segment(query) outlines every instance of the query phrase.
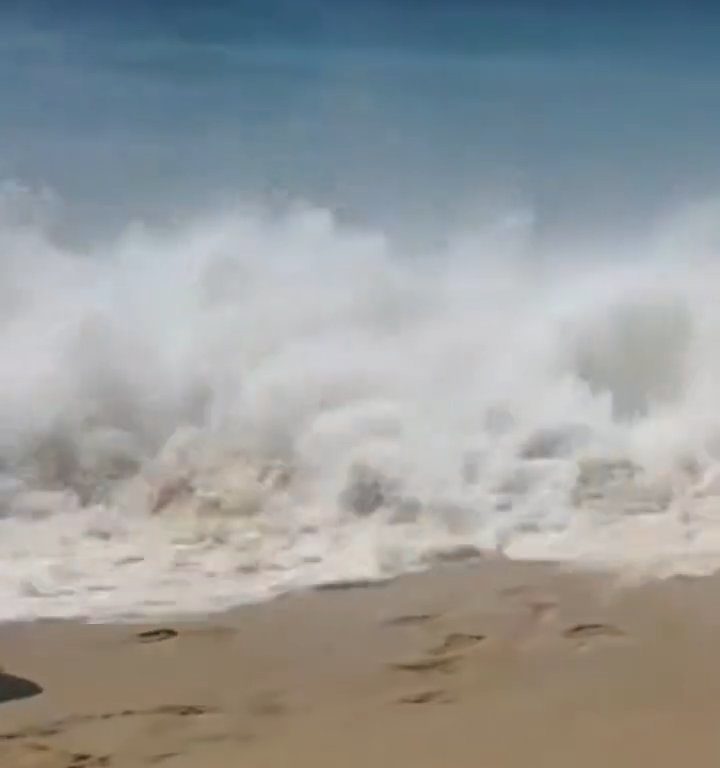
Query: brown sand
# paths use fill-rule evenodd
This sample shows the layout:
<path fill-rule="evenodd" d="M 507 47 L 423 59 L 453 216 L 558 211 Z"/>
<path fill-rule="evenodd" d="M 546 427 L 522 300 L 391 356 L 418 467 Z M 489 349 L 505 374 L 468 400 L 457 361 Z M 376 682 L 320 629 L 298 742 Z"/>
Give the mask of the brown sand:
<path fill-rule="evenodd" d="M 674 580 L 621 590 L 607 577 L 564 574 L 549 566 L 501 563 L 436 570 L 379 587 L 310 592 L 195 622 L 163 622 L 147 627 L 50 622 L 0 627 L 0 662 L 6 671 L 43 687 L 41 694 L 0 704 L 0 767 L 5 768 L 72 768 L 156 766 L 171 768 L 353 768 L 409 766 L 427 768 L 540 766 L 550 768 L 720 766 L 720 580 L 716 578 Z M 160 628 L 176 629 L 140 637 L 138 632 Z"/>

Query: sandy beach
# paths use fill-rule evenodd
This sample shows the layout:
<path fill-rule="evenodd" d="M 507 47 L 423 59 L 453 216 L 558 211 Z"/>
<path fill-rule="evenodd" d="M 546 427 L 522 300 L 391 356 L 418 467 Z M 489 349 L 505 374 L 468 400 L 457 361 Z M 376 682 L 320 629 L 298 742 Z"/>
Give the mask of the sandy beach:
<path fill-rule="evenodd" d="M 720 3 L 514 0 L 0 0 L 0 768 L 720 768 Z"/>
<path fill-rule="evenodd" d="M 563 572 L 549 565 L 488 562 L 475 565 L 446 567 L 377 586 L 317 590 L 195 621 L 164 621 L 148 626 L 49 622 L 4 626 L 0 632 L 0 656 L 5 673 L 0 690 L 0 762 L 3 768 L 77 768 L 163 765 L 170 768 L 392 766 L 553 766 L 676 766 L 689 760 L 694 766 L 717 765 L 720 749 L 717 715 L 720 698 L 720 615 L 717 609 L 718 578 L 678 579 L 631 587 L 611 577 Z"/>

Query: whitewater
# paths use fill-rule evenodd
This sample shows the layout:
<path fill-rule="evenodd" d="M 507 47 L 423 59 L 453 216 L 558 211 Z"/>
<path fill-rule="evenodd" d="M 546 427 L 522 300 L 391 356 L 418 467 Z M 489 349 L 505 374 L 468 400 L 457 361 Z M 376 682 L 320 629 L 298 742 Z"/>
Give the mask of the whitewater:
<path fill-rule="evenodd" d="M 311 585 L 385 579 L 442 561 L 493 552 L 511 558 L 555 560 L 640 574 L 706 573 L 720 567 L 720 274 L 717 259 L 719 205 L 711 200 L 667 213 L 644 236 L 625 241 L 611 253 L 600 252 L 590 236 L 550 251 L 537 245 L 532 211 L 511 209 L 422 253 L 399 247 L 380 231 L 338 222 L 330 211 L 299 203 L 279 209 L 240 204 L 156 224 L 129 223 L 121 234 L 80 247 L 59 236 L 52 197 L 6 183 L 0 195 L 0 620 L 79 616 L 94 620 L 222 609 Z"/>

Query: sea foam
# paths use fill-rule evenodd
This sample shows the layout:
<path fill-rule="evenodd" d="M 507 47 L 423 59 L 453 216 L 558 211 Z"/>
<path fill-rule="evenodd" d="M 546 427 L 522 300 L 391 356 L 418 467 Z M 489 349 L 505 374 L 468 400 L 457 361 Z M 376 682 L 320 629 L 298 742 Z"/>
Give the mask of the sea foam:
<path fill-rule="evenodd" d="M 598 254 L 591 241 L 557 253 L 539 252 L 528 213 L 510 211 L 477 231 L 459 232 L 431 254 L 402 251 L 380 233 L 337 223 L 329 211 L 298 205 L 279 212 L 241 205 L 158 226 L 130 225 L 120 236 L 73 250 L 55 235 L 47 199 L 6 184 L 0 206 L 0 619 L 83 615 L 94 619 L 222 608 L 313 584 L 381 578 L 484 551 L 661 573 L 704 572 L 720 566 L 720 312 L 714 203 L 693 206 L 670 217 L 618 253 Z"/>

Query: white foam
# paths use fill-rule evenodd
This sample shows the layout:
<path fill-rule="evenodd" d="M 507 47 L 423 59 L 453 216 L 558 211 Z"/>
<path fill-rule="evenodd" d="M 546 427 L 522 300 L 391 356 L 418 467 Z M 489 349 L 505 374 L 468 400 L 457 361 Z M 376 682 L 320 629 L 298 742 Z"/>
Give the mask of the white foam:
<path fill-rule="evenodd" d="M 514 557 L 570 559 L 666 572 L 712 570 L 720 564 L 720 535 L 715 508 L 720 495 L 720 385 L 718 275 L 713 263 L 713 208 L 689 209 L 628 251 L 631 260 L 599 259 L 578 247 L 571 255 L 539 265 L 527 215 L 513 234 L 460 233 L 455 243 L 432 256 L 397 255 L 381 235 L 339 227 L 327 212 L 303 207 L 280 214 L 244 208 L 156 230 L 131 227 L 121 239 L 79 254 L 59 247 L 33 196 L 9 187 L 0 203 L 0 619 L 81 615 L 96 618 L 220 608 L 323 581 L 381 578 L 425 565 L 445 552 L 469 547 L 500 549 Z"/>

